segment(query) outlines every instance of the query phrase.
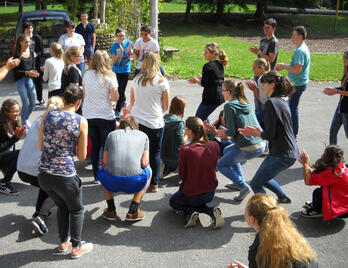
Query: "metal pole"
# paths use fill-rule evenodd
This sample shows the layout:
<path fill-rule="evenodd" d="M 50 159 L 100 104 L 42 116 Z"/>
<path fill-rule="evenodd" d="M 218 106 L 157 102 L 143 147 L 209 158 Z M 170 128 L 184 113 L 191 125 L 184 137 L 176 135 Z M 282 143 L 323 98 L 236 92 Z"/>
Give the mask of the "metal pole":
<path fill-rule="evenodd" d="M 151 3 L 150 12 L 150 21 L 152 29 L 152 36 L 157 42 L 158 40 L 158 0 L 151 0 L 150 5 Z"/>
<path fill-rule="evenodd" d="M 336 14 L 334 26 L 334 32 L 336 32 L 337 23 L 338 17 L 339 6 L 340 0 L 337 0 Z"/>

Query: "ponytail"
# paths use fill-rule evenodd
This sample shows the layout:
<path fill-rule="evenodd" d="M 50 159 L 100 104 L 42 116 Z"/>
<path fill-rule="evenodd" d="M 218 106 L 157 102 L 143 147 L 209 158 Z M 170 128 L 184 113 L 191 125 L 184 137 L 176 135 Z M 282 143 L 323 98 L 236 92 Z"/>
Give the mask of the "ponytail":
<path fill-rule="evenodd" d="M 263 68 L 264 72 L 265 73 L 270 71 L 271 70 L 271 66 L 269 61 L 268 61 L 263 58 L 259 58 L 255 60 L 254 63 L 256 63 L 259 68 Z"/>
<path fill-rule="evenodd" d="M 224 50 L 219 49 L 218 56 L 220 61 L 224 68 L 224 69 L 227 68 L 228 65 L 227 64 L 229 59 L 228 59 L 227 55 Z"/>
<path fill-rule="evenodd" d="M 277 71 L 270 71 L 262 76 L 261 79 L 261 83 L 267 83 L 269 84 L 274 83 L 275 87 L 271 97 L 288 97 L 292 95 L 295 91 L 295 89 L 294 85 L 289 79 L 287 76 L 280 75 Z"/>
<path fill-rule="evenodd" d="M 217 43 L 213 42 L 211 43 L 207 43 L 205 47 L 209 50 L 210 53 L 215 53 L 216 57 L 218 57 L 220 61 L 224 68 L 227 68 L 228 59 L 227 55 L 224 50 L 219 49 L 219 47 Z"/>
<path fill-rule="evenodd" d="M 232 94 L 234 98 L 238 99 L 241 103 L 249 103 L 244 91 L 244 87 L 242 83 L 241 82 L 237 83 L 234 79 L 225 79 L 224 83 L 223 84 L 226 90 L 227 90 Z"/>
<path fill-rule="evenodd" d="M 191 116 L 187 118 L 185 123 L 186 127 L 192 131 L 194 135 L 194 137 L 191 143 L 195 143 L 206 147 L 209 143 L 209 140 L 206 131 L 204 127 L 203 122 L 200 118 Z"/>

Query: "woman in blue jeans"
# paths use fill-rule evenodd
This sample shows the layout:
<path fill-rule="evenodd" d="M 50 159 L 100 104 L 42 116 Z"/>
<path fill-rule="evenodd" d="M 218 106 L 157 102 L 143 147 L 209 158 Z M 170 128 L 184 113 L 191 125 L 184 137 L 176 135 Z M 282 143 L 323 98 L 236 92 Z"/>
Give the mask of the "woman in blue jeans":
<path fill-rule="evenodd" d="M 275 70 L 265 74 L 261 79 L 261 88 L 265 94 L 270 98 L 265 104 L 266 108 L 263 132 L 258 126 L 249 126 L 239 129 L 240 133 L 245 136 L 256 136 L 269 141 L 269 155 L 262 163 L 251 181 L 250 185 L 255 193 L 266 193 L 263 186 L 267 187 L 277 195 L 279 203 L 291 203 L 291 200 L 274 179 L 274 177 L 282 171 L 287 169 L 293 165 L 300 154 L 292 127 L 292 120 L 290 110 L 287 102 L 290 95 L 294 93 L 294 86 L 287 77 L 281 75 Z"/>

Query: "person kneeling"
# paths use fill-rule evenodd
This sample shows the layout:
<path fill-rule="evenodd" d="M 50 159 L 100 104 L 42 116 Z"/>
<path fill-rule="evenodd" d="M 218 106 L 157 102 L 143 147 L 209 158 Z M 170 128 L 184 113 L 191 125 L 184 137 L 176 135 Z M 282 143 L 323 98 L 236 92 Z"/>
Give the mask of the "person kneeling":
<path fill-rule="evenodd" d="M 111 131 L 106 139 L 103 156 L 103 162 L 104 166 L 99 169 L 98 174 L 98 178 L 103 186 L 105 196 L 108 207 L 104 210 L 103 217 L 109 220 L 115 220 L 117 215 L 115 206 L 113 193 L 119 192 L 134 193 L 133 199 L 126 217 L 126 221 L 136 221 L 144 219 L 144 214 L 139 207 L 141 201 L 149 185 L 152 173 L 149 163 L 149 141 L 147 135 L 138 130 L 138 124 L 133 116 L 128 116 L 121 119 L 119 130 Z"/>

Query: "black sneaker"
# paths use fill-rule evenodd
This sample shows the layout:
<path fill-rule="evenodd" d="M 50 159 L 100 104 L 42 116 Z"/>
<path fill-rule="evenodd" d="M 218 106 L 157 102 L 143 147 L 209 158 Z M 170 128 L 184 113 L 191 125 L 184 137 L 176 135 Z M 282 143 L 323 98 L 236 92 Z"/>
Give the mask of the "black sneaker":
<path fill-rule="evenodd" d="M 305 202 L 305 203 L 302 207 L 307 210 L 312 209 L 313 209 L 313 203 L 309 201 Z"/>
<path fill-rule="evenodd" d="M 186 221 L 184 225 L 185 228 L 189 228 L 194 226 L 196 225 L 196 221 L 197 221 L 199 217 L 199 213 L 196 211 L 193 210 L 189 212 L 186 217 Z"/>
<path fill-rule="evenodd" d="M 311 218 L 318 218 L 323 217 L 322 213 L 320 213 L 312 209 L 308 210 L 304 210 L 300 212 L 300 214 L 302 217 Z"/>
<path fill-rule="evenodd" d="M 44 221 L 39 217 L 39 216 L 35 218 L 32 222 L 33 225 L 36 229 L 41 235 L 46 235 L 48 233 L 48 229 Z"/>
<path fill-rule="evenodd" d="M 18 195 L 19 193 L 18 191 L 14 189 L 10 183 L 8 183 L 2 184 L 1 182 L 0 187 L 0 192 L 8 195 Z"/>
<path fill-rule="evenodd" d="M 37 103 L 36 102 L 36 106 L 45 106 L 46 104 L 46 103 L 43 99 Z"/>
<path fill-rule="evenodd" d="M 280 205 L 281 203 L 284 204 L 288 204 L 292 202 L 290 198 L 285 196 L 279 199 L 278 197 L 277 201 Z"/>
<path fill-rule="evenodd" d="M 213 214 L 211 218 L 212 222 L 212 226 L 214 230 L 215 229 L 219 228 L 223 226 L 225 222 L 223 218 L 222 217 L 222 213 L 220 208 L 219 207 L 215 207 L 213 210 Z"/>

